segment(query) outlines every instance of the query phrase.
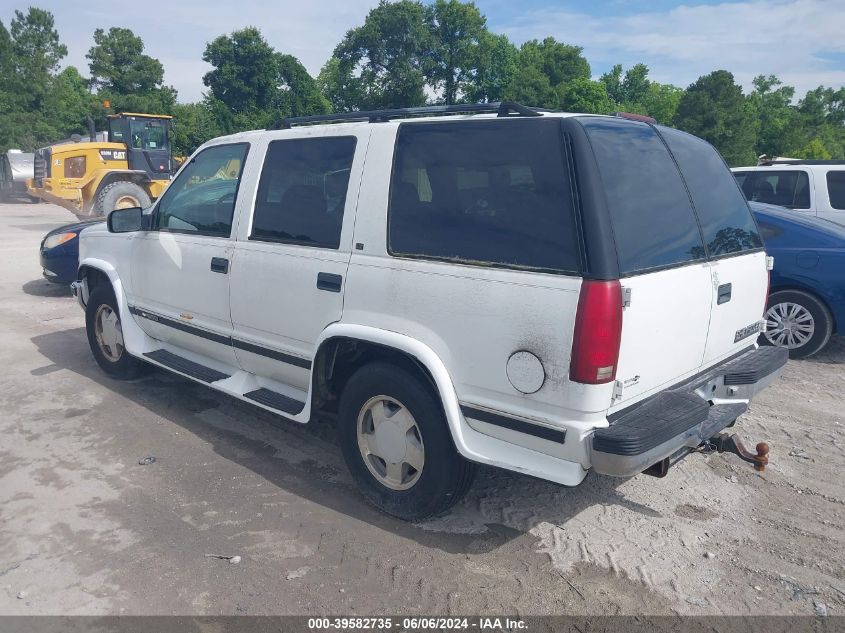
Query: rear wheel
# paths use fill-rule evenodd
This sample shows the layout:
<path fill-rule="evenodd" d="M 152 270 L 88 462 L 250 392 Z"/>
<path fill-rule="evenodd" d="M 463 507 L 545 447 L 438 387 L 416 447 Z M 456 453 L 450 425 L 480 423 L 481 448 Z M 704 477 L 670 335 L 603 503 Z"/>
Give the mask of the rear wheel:
<path fill-rule="evenodd" d="M 106 186 L 98 193 L 95 206 L 96 215 L 103 216 L 108 215 L 112 210 L 139 207 L 144 208 L 150 206 L 151 200 L 145 189 L 135 183 L 126 181 L 117 181 Z"/>
<path fill-rule="evenodd" d="M 365 366 L 352 376 L 344 389 L 339 408 L 338 434 L 345 459 L 353 477 L 366 498 L 384 512 L 405 520 L 418 520 L 443 512 L 453 505 L 466 493 L 474 477 L 475 466 L 461 457 L 455 449 L 440 403 L 431 390 L 418 378 L 398 367 L 385 363 L 374 363 Z"/>
<path fill-rule="evenodd" d="M 103 371 L 113 378 L 124 380 L 135 378 L 147 368 L 147 364 L 129 355 L 125 348 L 119 310 L 112 289 L 108 285 L 100 284 L 94 288 L 89 298 L 86 309 L 86 328 L 90 347 L 96 361 Z"/>
<path fill-rule="evenodd" d="M 791 359 L 806 358 L 820 351 L 828 342 L 832 334 L 833 322 L 830 312 L 820 300 L 811 294 L 797 290 L 786 290 L 772 293 L 769 298 L 766 316 L 766 331 L 761 339 L 764 343 L 787 348 Z"/>

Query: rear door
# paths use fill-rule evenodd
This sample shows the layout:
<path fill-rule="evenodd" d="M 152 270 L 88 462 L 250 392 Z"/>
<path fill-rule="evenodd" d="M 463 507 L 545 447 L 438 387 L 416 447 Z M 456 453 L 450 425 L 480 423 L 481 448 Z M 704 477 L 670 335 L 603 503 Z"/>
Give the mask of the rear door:
<path fill-rule="evenodd" d="M 622 390 L 617 389 L 616 405 L 621 406 L 640 396 L 669 385 L 698 370 L 703 362 L 711 313 L 713 293 L 710 270 L 700 232 L 687 190 L 670 154 L 654 127 L 646 124 L 604 117 L 579 119 L 587 132 L 598 166 L 614 236 L 622 287 L 630 292 L 630 306 L 625 308 L 617 378 Z"/>
<path fill-rule="evenodd" d="M 307 390 L 315 342 L 326 326 L 340 319 L 343 309 L 343 292 L 350 255 L 355 210 L 370 128 L 358 126 L 346 132 L 338 126 L 312 129 L 294 138 L 281 138 L 269 141 L 256 194 L 252 218 L 240 227 L 231 279 L 230 298 L 234 345 L 239 364 L 246 371 L 276 380 L 298 389 Z"/>
<path fill-rule="evenodd" d="M 659 131 L 677 162 L 687 187 L 699 221 L 708 257 L 713 291 L 710 324 L 703 364 L 709 365 L 753 344 L 757 334 L 755 327 L 762 317 L 766 300 L 768 277 L 762 240 L 746 201 L 720 155 L 708 142 L 677 130 L 660 127 Z M 773 191 L 789 189 L 792 202 L 801 202 L 798 192 L 807 190 L 799 184 L 806 172 L 784 172 L 791 177 L 777 176 Z M 754 175 L 769 175 L 768 171 L 760 170 Z M 765 182 L 771 184 L 768 177 Z"/>

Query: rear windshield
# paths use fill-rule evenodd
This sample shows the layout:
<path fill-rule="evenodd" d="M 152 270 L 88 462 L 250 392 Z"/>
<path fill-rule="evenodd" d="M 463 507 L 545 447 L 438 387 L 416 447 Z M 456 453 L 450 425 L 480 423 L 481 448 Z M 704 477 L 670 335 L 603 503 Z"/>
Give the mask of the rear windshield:
<path fill-rule="evenodd" d="M 709 143 L 692 135 L 669 128 L 657 127 L 677 162 L 692 199 L 701 227 L 708 254 L 712 258 L 760 248 L 762 243 L 757 227 L 743 195 L 721 156 Z"/>
<path fill-rule="evenodd" d="M 562 150 L 560 119 L 540 120 L 521 120 L 416 123 L 400 125 L 396 146 L 389 207 L 388 249 L 392 255 L 454 261 L 463 263 L 537 269 L 555 272 L 578 272 L 579 260 L 571 190 Z"/>
<path fill-rule="evenodd" d="M 611 118 L 589 117 L 580 120 L 588 135 L 599 169 L 611 218 L 621 274 L 628 274 L 703 259 L 705 254 L 699 229 L 687 191 L 673 160 L 654 128 L 646 124 Z"/>

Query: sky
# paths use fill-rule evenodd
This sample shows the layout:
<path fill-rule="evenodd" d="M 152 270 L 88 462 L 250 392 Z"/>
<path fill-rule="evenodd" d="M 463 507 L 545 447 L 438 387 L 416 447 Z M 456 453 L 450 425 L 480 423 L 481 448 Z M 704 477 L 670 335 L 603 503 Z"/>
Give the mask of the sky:
<path fill-rule="evenodd" d="M 549 36 L 566 43 L 582 46 L 595 78 L 619 62 L 626 68 L 640 62 L 647 63 L 653 80 L 685 87 L 702 75 L 717 69 L 728 69 L 747 90 L 756 74 L 774 74 L 796 89 L 797 97 L 820 85 L 836 87 L 845 86 L 845 0 L 743 0 L 722 2 L 659 0 L 644 1 L 596 0 L 585 2 L 566 0 L 479 0 L 475 3 L 486 17 L 491 31 L 505 34 L 516 43 Z M 211 68 L 201 59 L 206 43 L 218 35 L 249 26 L 257 26 L 276 50 L 296 56 L 315 76 L 348 29 L 360 25 L 377 0 L 181 0 L 167 2 L 116 3 L 112 0 L 0 0 L 0 19 L 8 26 L 15 9 L 25 9 L 30 3 L 53 12 L 61 39 L 70 51 L 63 64 L 76 66 L 87 76 L 86 53 L 93 44 L 94 28 L 127 27 L 142 37 L 148 54 L 159 59 L 165 67 L 165 82 L 178 90 L 180 102 L 200 100 L 205 89 L 201 77 Z"/>

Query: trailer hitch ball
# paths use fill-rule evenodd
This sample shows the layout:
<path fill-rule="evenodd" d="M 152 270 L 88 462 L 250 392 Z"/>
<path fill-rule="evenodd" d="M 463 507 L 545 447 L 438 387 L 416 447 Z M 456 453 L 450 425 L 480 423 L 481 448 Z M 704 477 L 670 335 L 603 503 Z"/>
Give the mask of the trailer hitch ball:
<path fill-rule="evenodd" d="M 752 464 L 757 471 L 764 471 L 768 463 L 769 445 L 765 442 L 760 442 L 755 446 L 756 454 L 748 450 L 736 434 L 730 434 L 723 433 L 710 438 L 707 443 L 711 449 L 720 453 L 727 452 L 737 455 L 741 459 Z"/>

